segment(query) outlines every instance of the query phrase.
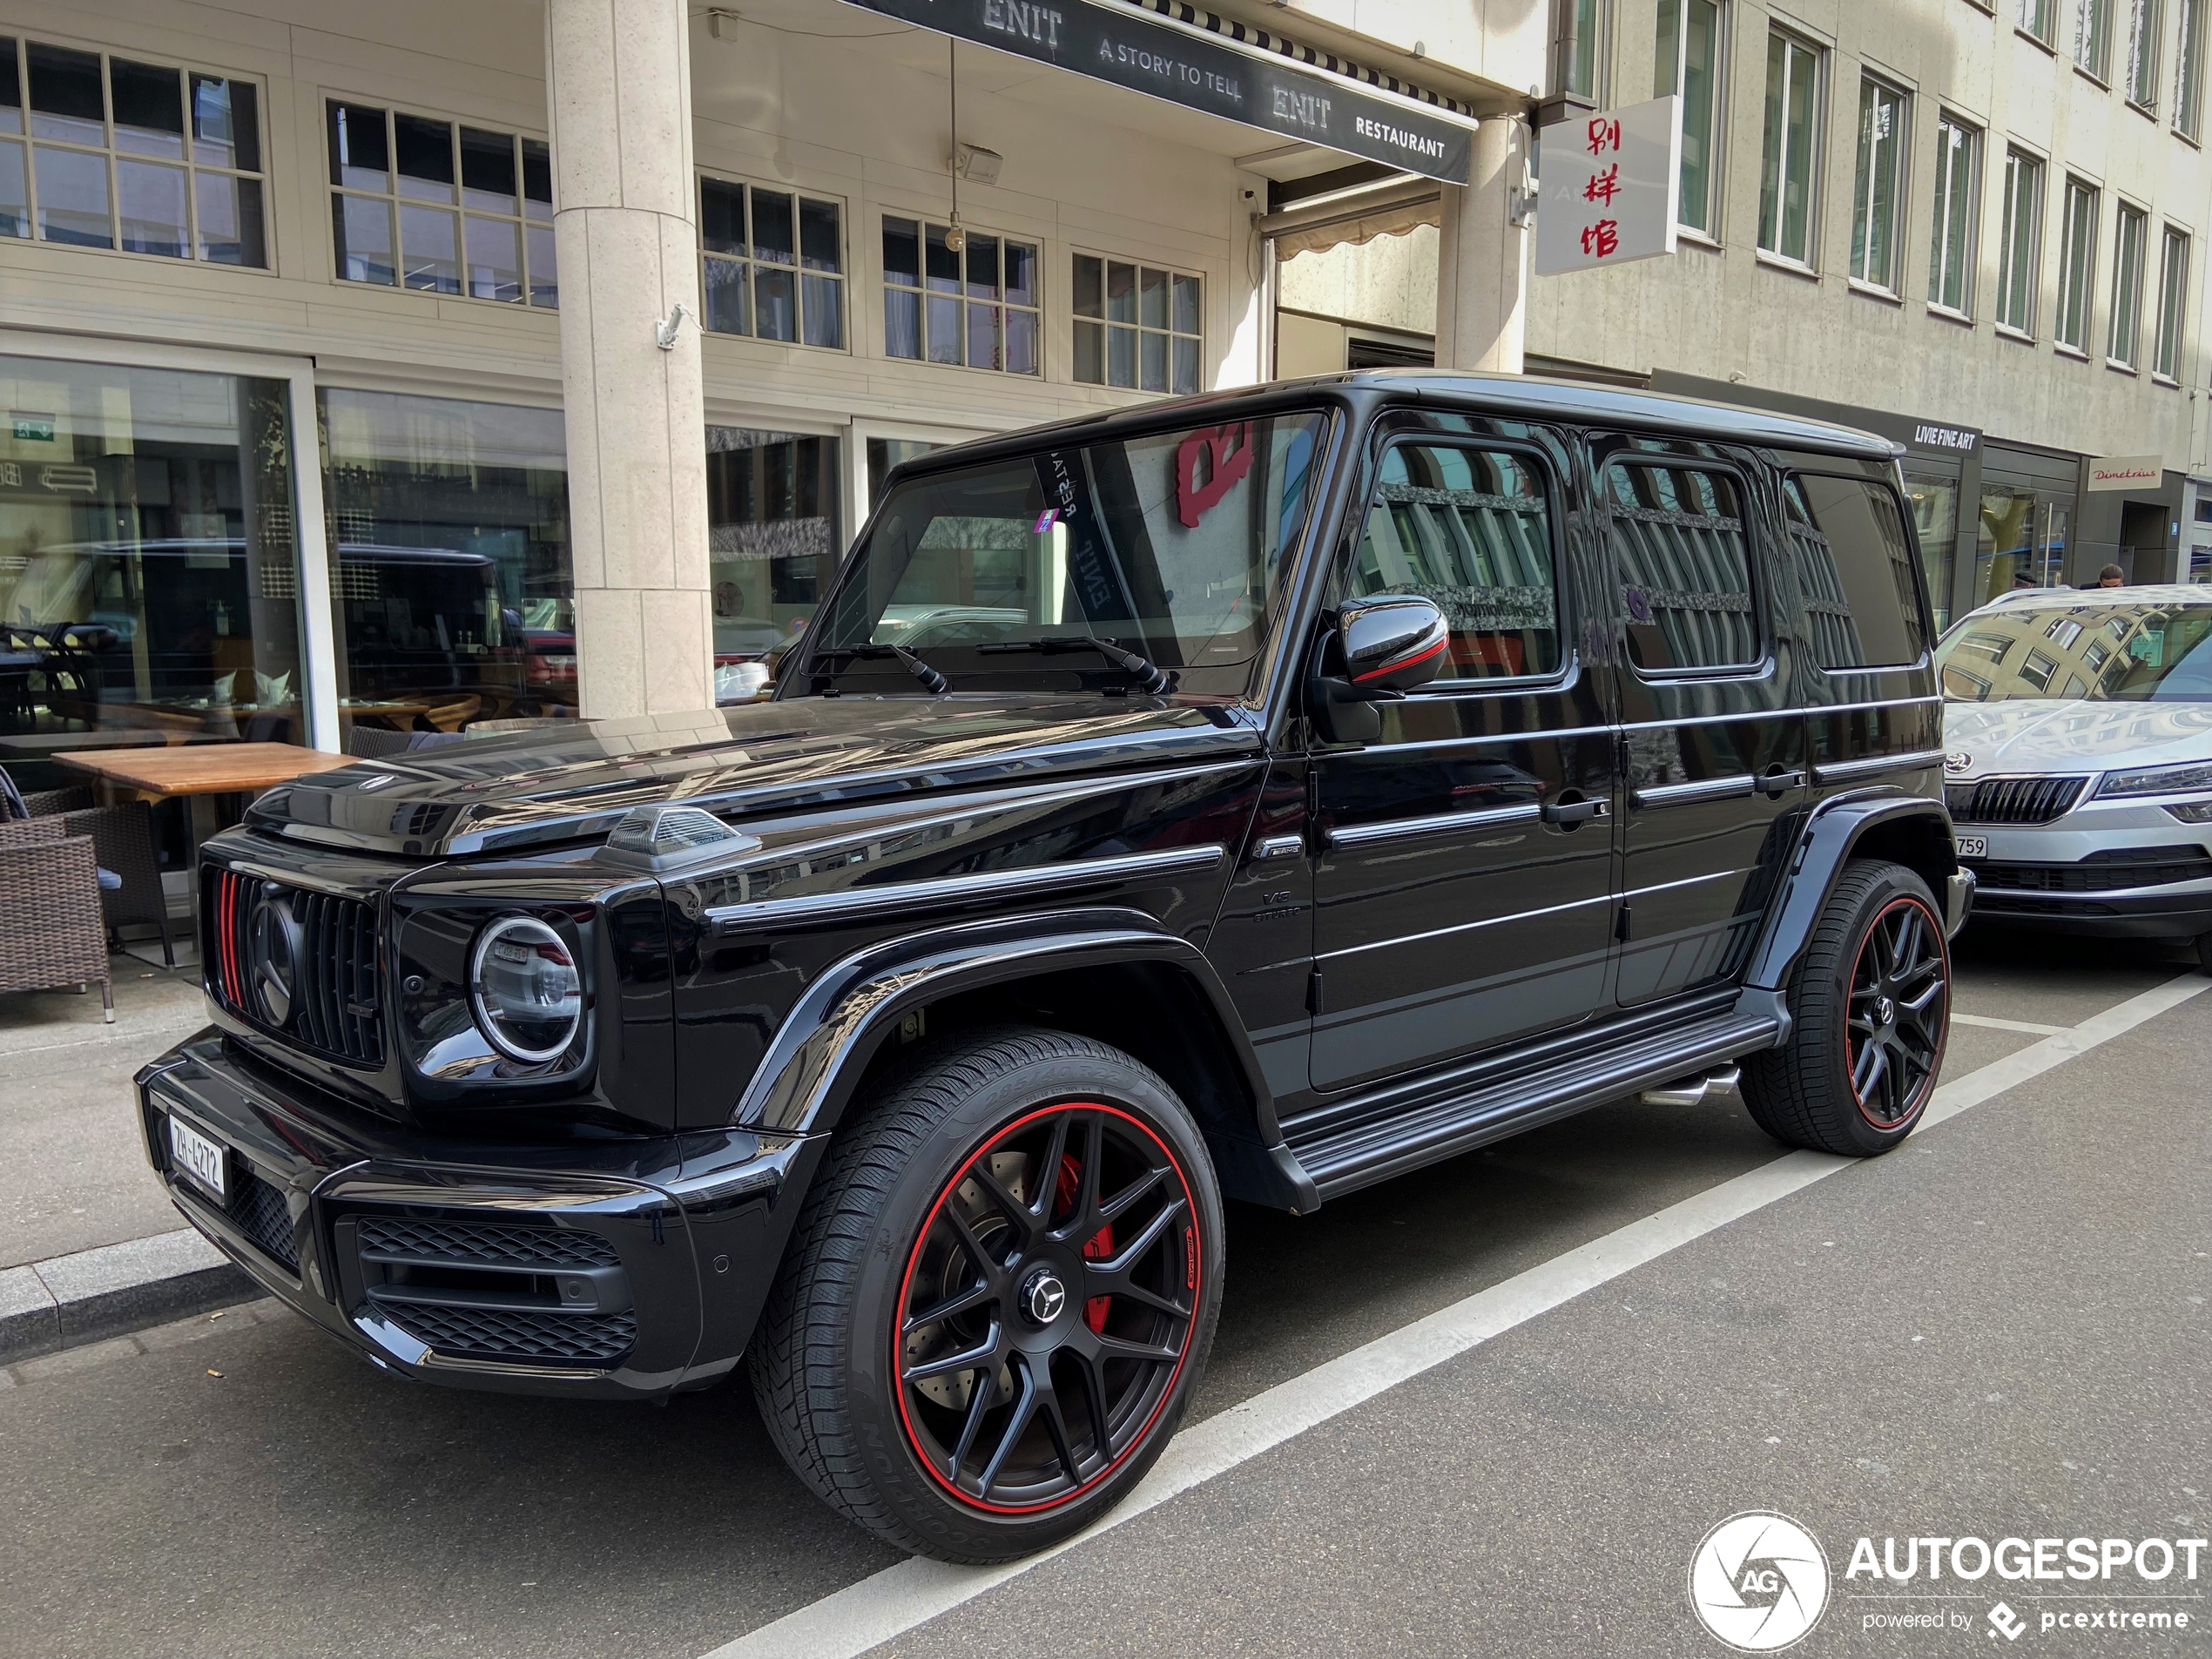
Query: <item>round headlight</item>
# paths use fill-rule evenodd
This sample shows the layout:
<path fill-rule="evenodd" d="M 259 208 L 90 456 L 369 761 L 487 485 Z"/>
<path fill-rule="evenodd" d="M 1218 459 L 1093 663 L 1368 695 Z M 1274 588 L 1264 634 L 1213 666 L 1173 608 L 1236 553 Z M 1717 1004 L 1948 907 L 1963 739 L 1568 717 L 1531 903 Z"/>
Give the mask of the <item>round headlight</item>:
<path fill-rule="evenodd" d="M 551 927 L 530 917 L 509 916 L 490 924 L 480 934 L 472 955 L 470 976 L 472 1001 L 477 1022 L 492 1044 L 503 1055 L 518 1061 L 536 1063 L 555 1059 L 566 1051 L 576 1035 L 582 1015 L 581 975 L 568 945 Z"/>

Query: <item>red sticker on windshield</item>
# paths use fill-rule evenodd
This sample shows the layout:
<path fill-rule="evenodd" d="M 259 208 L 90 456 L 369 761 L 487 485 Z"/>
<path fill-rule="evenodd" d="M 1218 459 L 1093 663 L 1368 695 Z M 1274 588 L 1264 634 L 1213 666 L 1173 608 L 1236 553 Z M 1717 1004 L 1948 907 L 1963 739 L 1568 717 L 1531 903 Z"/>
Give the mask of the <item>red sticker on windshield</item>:
<path fill-rule="evenodd" d="M 1197 528 L 1204 513 L 1219 502 L 1249 471 L 1252 462 L 1252 422 L 1244 421 L 1195 432 L 1180 444 L 1176 454 L 1176 482 L 1179 521 L 1187 528 Z M 1197 474 L 1202 456 L 1209 462 L 1206 480 L 1201 484 Z"/>

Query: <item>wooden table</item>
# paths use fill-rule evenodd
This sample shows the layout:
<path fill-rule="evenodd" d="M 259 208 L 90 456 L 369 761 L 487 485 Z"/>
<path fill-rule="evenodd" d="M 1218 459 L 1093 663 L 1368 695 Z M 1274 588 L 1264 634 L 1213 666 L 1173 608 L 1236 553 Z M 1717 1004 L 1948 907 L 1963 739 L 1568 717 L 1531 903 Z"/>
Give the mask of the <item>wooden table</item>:
<path fill-rule="evenodd" d="M 107 799 L 138 799 L 157 803 L 168 799 L 237 794 L 253 796 L 301 776 L 334 770 L 353 764 L 352 758 L 281 743 L 212 743 L 166 747 L 57 752 L 51 757 L 56 763 L 92 774 Z M 183 809 L 185 829 L 184 870 L 195 872 L 199 837 L 191 806 Z"/>

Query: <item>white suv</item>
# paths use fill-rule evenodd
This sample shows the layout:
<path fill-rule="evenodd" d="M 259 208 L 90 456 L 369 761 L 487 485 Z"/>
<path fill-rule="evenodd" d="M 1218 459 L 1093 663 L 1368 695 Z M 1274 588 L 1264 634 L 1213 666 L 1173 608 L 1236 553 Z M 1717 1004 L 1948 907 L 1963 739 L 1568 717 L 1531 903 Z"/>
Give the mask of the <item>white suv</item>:
<path fill-rule="evenodd" d="M 2212 972 L 2212 587 L 2150 586 L 2101 590 L 2030 590 L 2007 595 L 1966 617 L 1946 634 L 1938 650 L 1945 708 L 1946 792 L 1961 860 L 1979 879 L 1974 917 L 2101 935 L 2195 940 L 2202 964 Z"/>

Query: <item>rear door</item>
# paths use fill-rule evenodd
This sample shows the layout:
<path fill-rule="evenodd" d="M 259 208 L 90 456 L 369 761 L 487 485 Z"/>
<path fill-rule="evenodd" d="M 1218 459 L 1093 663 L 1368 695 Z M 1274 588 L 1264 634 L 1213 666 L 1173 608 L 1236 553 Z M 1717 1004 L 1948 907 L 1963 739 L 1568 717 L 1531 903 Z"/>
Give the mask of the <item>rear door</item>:
<path fill-rule="evenodd" d="M 1777 643 L 1789 635 L 1792 586 L 1776 537 L 1773 490 L 1752 456 L 1713 446 L 1615 434 L 1592 434 L 1589 456 L 1605 524 L 1609 607 L 1620 644 L 1617 680 L 1626 797 L 1619 839 L 1622 859 L 1617 1001 L 1628 1007 L 1690 990 L 1739 971 L 1778 873 L 1787 840 L 1784 820 L 1804 803 L 1808 785 L 1806 733 Z"/>
<path fill-rule="evenodd" d="M 1311 758 L 1316 812 L 1313 1087 L 1326 1091 L 1433 1063 L 1542 1029 L 1574 1024 L 1608 1004 L 1615 758 L 1602 697 L 1576 645 L 1590 597 L 1570 573 L 1566 484 L 1575 456 L 1563 434 L 1521 423 L 1439 415 L 1385 430 L 1372 458 L 1364 517 L 1337 577 L 1332 599 L 1413 592 L 1435 600 L 1453 624 L 1448 665 L 1437 683 L 1381 707 L 1381 741 L 1363 747 L 1318 749 Z"/>

